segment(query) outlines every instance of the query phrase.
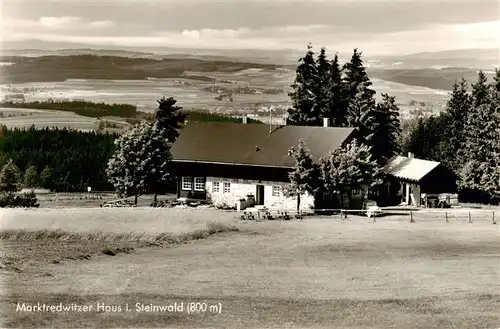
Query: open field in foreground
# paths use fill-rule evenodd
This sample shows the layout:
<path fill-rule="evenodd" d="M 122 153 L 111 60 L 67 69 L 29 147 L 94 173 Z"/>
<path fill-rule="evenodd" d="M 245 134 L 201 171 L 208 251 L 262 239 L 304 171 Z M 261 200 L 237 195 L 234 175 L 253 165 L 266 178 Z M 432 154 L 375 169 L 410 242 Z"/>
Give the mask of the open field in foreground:
<path fill-rule="evenodd" d="M 491 212 L 482 216 L 476 211 L 472 224 L 458 215 L 448 223 L 424 213 L 416 214 L 416 223 L 409 223 L 407 216 L 381 217 L 374 223 L 362 217 L 352 216 L 345 222 L 332 217 L 313 217 L 299 221 L 235 222 L 234 214 L 186 209 L 127 209 L 91 210 L 45 210 L 28 215 L 22 210 L 2 211 L 2 261 L 8 260 L 16 266 L 14 270 L 0 269 L 3 287 L 0 309 L 3 327 L 74 327 L 254 328 L 500 328 L 500 309 L 499 225 L 491 225 Z M 134 232 L 152 235 L 162 232 L 185 232 L 199 229 L 202 224 L 212 221 L 238 226 L 239 231 L 207 235 L 202 239 L 179 244 L 142 246 L 133 252 L 120 253 L 114 257 L 92 252 L 96 245 L 102 248 L 106 243 L 117 242 L 116 234 Z M 93 306 L 89 312 L 41 313 L 16 312 L 17 302 Z M 83 234 L 97 228 L 113 234 L 73 236 L 73 240 L 65 240 L 64 236 L 46 235 L 37 240 L 23 241 L 34 236 L 5 231 L 15 229 L 60 229 Z M 137 312 L 136 304 L 170 305 L 176 302 L 185 306 L 181 312 Z M 72 251 L 88 250 L 88 257 L 78 260 L 65 259 L 53 263 L 55 258 Z M 187 314 L 188 302 L 207 303 L 207 311 Z M 96 312 L 98 304 L 121 306 L 121 312 Z"/>

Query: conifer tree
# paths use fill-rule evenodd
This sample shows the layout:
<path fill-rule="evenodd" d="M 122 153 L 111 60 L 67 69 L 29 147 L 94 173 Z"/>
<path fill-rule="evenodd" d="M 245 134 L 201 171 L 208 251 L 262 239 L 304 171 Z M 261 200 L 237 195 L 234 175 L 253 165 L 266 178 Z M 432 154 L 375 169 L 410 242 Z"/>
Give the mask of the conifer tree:
<path fill-rule="evenodd" d="M 0 192 L 17 192 L 21 190 L 21 174 L 19 169 L 11 158 L 3 167 L 0 172 Z"/>
<path fill-rule="evenodd" d="M 398 143 L 398 139 L 401 132 L 399 116 L 400 109 L 396 104 L 395 97 L 382 93 L 382 101 L 377 104 L 375 112 L 377 127 L 373 139 L 373 143 L 371 153 L 379 165 L 382 166 L 393 156 L 399 153 L 400 149 Z"/>
<path fill-rule="evenodd" d="M 465 79 L 461 79 L 461 81 L 454 83 L 451 97 L 447 102 L 445 110 L 443 114 L 446 121 L 445 125 L 447 129 L 443 129 L 443 133 L 447 136 L 443 141 L 445 145 L 445 165 L 451 169 L 458 171 L 462 164 L 461 158 L 463 157 L 464 153 L 465 130 L 467 122 L 468 114 L 471 110 L 472 102 L 471 97 L 467 90 L 467 83 Z"/>
<path fill-rule="evenodd" d="M 296 77 L 294 82 L 291 86 L 294 90 L 288 94 L 292 102 L 292 108 L 288 109 L 288 122 L 293 125 L 312 126 L 320 125 L 321 119 L 317 114 L 316 104 L 317 86 L 317 66 L 311 44 L 309 44 L 307 53 L 304 57 L 299 59 L 299 64 L 296 71 Z"/>
<path fill-rule="evenodd" d="M 42 188 L 51 189 L 53 184 L 52 183 L 53 174 L 52 173 L 52 169 L 48 166 L 46 166 L 42 171 L 40 174 L 40 185 Z"/>
<path fill-rule="evenodd" d="M 325 48 L 321 48 L 320 54 L 318 56 L 316 64 L 317 68 L 316 84 L 316 90 L 315 94 L 316 102 L 315 110 L 313 115 L 323 118 L 329 118 L 329 105 L 330 101 L 329 96 L 330 90 L 330 73 L 331 65 L 327 58 Z M 319 119 L 317 124 L 322 123 Z"/>
<path fill-rule="evenodd" d="M 304 140 L 300 140 L 297 149 L 292 149 L 288 152 L 295 160 L 295 165 L 293 170 L 288 174 L 290 182 L 285 189 L 284 192 L 286 196 L 293 196 L 297 198 L 297 213 L 300 209 L 301 195 L 308 193 L 313 195 L 318 191 L 319 185 L 319 167 L 314 162 L 307 146 Z"/>
<path fill-rule="evenodd" d="M 30 165 L 26 170 L 23 179 L 23 186 L 26 188 L 34 188 L 38 187 L 39 183 L 39 177 L 36 166 Z"/>
<path fill-rule="evenodd" d="M 350 101 L 347 110 L 346 122 L 347 126 L 355 128 L 356 133 L 356 137 L 359 143 L 370 147 L 374 145 L 373 137 L 379 126 L 376 110 L 376 102 L 371 92 L 368 88 L 366 83 L 362 83 L 358 85 L 355 95 Z"/>
<path fill-rule="evenodd" d="M 343 70 L 345 75 L 343 80 L 348 92 L 349 98 L 354 98 L 358 90 L 358 86 L 363 83 L 368 89 L 372 84 L 367 75 L 366 70 L 363 64 L 362 56 L 362 52 L 358 52 L 355 48 L 349 62 L 346 63 Z M 374 90 L 370 91 L 375 94 Z"/>
<path fill-rule="evenodd" d="M 472 102 L 473 106 L 477 108 L 478 107 L 489 102 L 489 91 L 490 85 L 487 84 L 487 78 L 484 72 L 481 70 L 478 74 L 478 78 L 476 83 L 472 84 Z"/>
<path fill-rule="evenodd" d="M 180 133 L 180 130 L 184 124 L 185 120 L 187 116 L 187 113 L 182 112 L 182 107 L 175 104 L 178 102 L 172 97 L 166 98 L 164 97 L 158 101 L 159 105 L 155 115 L 155 124 L 157 128 L 163 132 L 164 136 L 168 141 L 172 143 L 176 140 Z"/>
<path fill-rule="evenodd" d="M 332 126 L 341 127 L 346 124 L 346 117 L 347 103 L 345 99 L 342 77 L 342 71 L 340 67 L 339 62 L 338 56 L 336 53 L 332 62 L 330 66 L 329 93 L 329 113 L 327 117 L 330 119 Z"/>
<path fill-rule="evenodd" d="M 460 173 L 460 184 L 462 188 L 474 192 L 478 195 L 484 195 L 489 197 L 490 201 L 494 199 L 496 192 L 496 187 L 499 183 L 496 174 L 498 164 L 498 131 L 499 127 L 498 112 L 498 108 L 494 101 L 487 104 L 483 104 L 477 107 L 472 107 L 471 111 L 468 116 L 468 120 L 466 129 L 464 155 L 464 166 Z"/>

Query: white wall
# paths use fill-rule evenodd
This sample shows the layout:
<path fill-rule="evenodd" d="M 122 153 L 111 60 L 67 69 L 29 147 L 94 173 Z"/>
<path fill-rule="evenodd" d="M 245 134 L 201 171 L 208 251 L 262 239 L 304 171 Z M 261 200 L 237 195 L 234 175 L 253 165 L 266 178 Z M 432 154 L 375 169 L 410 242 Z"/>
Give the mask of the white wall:
<path fill-rule="evenodd" d="M 247 195 L 251 194 L 256 196 L 256 189 L 258 184 L 264 185 L 264 205 L 271 210 L 274 209 L 282 211 L 287 210 L 291 211 L 296 210 L 297 199 L 294 197 L 285 197 L 282 192 L 277 196 L 272 195 L 273 186 L 279 186 L 283 189 L 287 184 L 282 182 L 259 181 L 238 179 L 232 179 L 212 177 L 207 177 L 206 183 L 207 197 L 212 200 L 214 205 L 220 205 L 225 204 L 229 206 L 235 206 L 241 198 L 246 198 Z M 300 209 L 306 211 L 314 207 L 314 196 L 307 194 L 301 195 L 301 202 Z M 223 182 L 229 182 L 231 190 L 230 193 L 223 193 Z M 214 193 L 212 188 L 215 181 L 219 182 L 220 189 L 218 193 Z"/>

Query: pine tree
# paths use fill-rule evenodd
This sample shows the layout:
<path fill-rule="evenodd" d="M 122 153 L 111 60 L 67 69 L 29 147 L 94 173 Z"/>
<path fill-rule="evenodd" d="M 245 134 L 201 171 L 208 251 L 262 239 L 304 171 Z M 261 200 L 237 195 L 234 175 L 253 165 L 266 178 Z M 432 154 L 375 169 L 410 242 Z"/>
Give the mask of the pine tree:
<path fill-rule="evenodd" d="M 343 127 L 346 123 L 346 117 L 347 103 L 345 100 L 344 90 L 342 78 L 342 71 L 340 67 L 339 62 L 338 56 L 336 53 L 332 62 L 330 66 L 329 93 L 329 113 L 327 117 L 330 119 L 332 126 L 339 127 Z"/>
<path fill-rule="evenodd" d="M 36 166 L 30 165 L 26 170 L 23 179 L 23 186 L 26 188 L 34 188 L 38 187 L 39 183 L 39 177 L 38 172 Z"/>
<path fill-rule="evenodd" d="M 52 189 L 53 186 L 52 181 L 52 169 L 48 166 L 46 166 L 42 171 L 40 174 L 40 187 L 48 189 Z"/>
<path fill-rule="evenodd" d="M 17 192 L 21 190 L 21 174 L 19 169 L 11 158 L 3 167 L 0 173 L 0 192 Z"/>
<path fill-rule="evenodd" d="M 399 116 L 400 109 L 396 104 L 395 97 L 390 96 L 387 94 L 382 93 L 382 102 L 378 103 L 376 107 L 376 117 L 377 127 L 373 136 L 371 153 L 379 165 L 382 166 L 393 156 L 399 153 L 400 149 L 398 143 L 398 139 L 401 132 Z"/>
<path fill-rule="evenodd" d="M 498 68 L 495 69 L 495 74 L 494 79 L 491 85 L 491 90 L 493 94 L 492 98 L 496 99 L 496 102 L 499 98 L 500 100 L 500 69 Z"/>
<path fill-rule="evenodd" d="M 479 197 L 482 195 L 490 197 L 490 201 L 494 199 L 498 182 L 496 174 L 498 164 L 498 129 L 500 128 L 498 123 L 498 108 L 494 101 L 487 104 L 483 104 L 477 107 L 473 107 L 468 116 L 465 139 L 464 165 L 460 173 L 460 184 L 462 189 L 466 189 L 473 192 Z"/>
<path fill-rule="evenodd" d="M 317 80 L 315 84 L 316 88 L 315 96 L 316 100 L 316 104 L 315 109 L 314 116 L 325 118 L 329 118 L 329 105 L 330 101 L 329 97 L 330 87 L 330 75 L 331 65 L 326 56 L 326 49 L 322 47 L 320 53 L 318 56 L 316 64 L 317 68 Z"/>
<path fill-rule="evenodd" d="M 379 126 L 377 121 L 376 102 L 371 91 L 367 88 L 367 83 L 362 83 L 358 85 L 354 98 L 351 99 L 348 106 L 346 120 L 347 126 L 355 128 L 356 133 L 356 137 L 359 143 L 370 147 L 374 145 L 373 137 Z"/>
<path fill-rule="evenodd" d="M 166 98 L 164 97 L 158 101 L 159 106 L 157 110 L 155 116 L 155 123 L 157 128 L 163 131 L 164 136 L 169 142 L 173 143 L 178 137 L 180 133 L 180 130 L 184 124 L 187 114 L 182 112 L 182 107 L 175 104 L 178 102 L 172 97 Z"/>
<path fill-rule="evenodd" d="M 362 52 L 358 52 L 358 50 L 354 48 L 353 54 L 349 62 L 347 62 L 344 66 L 343 72 L 346 74 L 343 80 L 350 99 L 354 98 L 358 90 L 358 86 L 361 84 L 364 84 L 366 88 L 370 87 L 372 84 L 366 72 L 366 70 L 363 64 L 362 56 Z M 373 90 L 370 91 L 374 94 L 376 93 Z"/>
<path fill-rule="evenodd" d="M 290 184 L 285 188 L 284 192 L 286 196 L 293 196 L 297 198 L 297 213 L 300 209 L 301 195 L 308 193 L 314 195 L 318 190 L 319 186 L 318 175 L 319 171 L 319 167 L 315 164 L 304 140 L 300 140 L 296 151 L 292 148 L 289 152 L 295 160 L 295 165 L 293 170 L 289 174 Z"/>
<path fill-rule="evenodd" d="M 446 157 L 445 165 L 451 169 L 458 171 L 462 164 L 461 159 L 464 153 L 465 130 L 466 128 L 468 114 L 471 110 L 471 97 L 467 90 L 467 83 L 465 79 L 461 79 L 461 82 L 454 83 L 451 97 L 448 101 L 443 115 L 446 121 L 445 124 L 446 129 L 442 132 L 446 135 L 446 139 L 442 142 L 446 144 L 444 152 L 446 152 L 445 159 Z"/>
<path fill-rule="evenodd" d="M 292 108 L 288 109 L 288 121 L 291 125 L 314 126 L 321 124 L 321 117 L 317 115 L 316 103 L 317 85 L 317 66 L 311 44 L 309 44 L 307 53 L 304 57 L 299 59 L 299 65 L 296 71 L 296 77 L 294 82 L 291 86 L 294 90 L 288 94 L 292 102 Z"/>
<path fill-rule="evenodd" d="M 482 105 L 490 103 L 489 102 L 489 91 L 490 87 L 487 83 L 487 78 L 484 72 L 481 70 L 478 74 L 478 78 L 476 83 L 472 85 L 472 103 L 474 107 L 478 107 Z"/>

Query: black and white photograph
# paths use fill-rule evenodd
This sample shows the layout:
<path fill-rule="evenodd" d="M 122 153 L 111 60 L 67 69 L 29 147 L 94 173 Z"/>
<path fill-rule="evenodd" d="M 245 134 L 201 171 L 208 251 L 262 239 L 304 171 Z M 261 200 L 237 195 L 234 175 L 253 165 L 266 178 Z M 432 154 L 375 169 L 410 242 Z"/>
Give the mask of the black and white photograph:
<path fill-rule="evenodd" d="M 0 0 L 0 328 L 66 328 L 393 329 L 500 329 L 500 2 L 496 0 L 411 1 L 403 0 L 120 0 Z"/>

